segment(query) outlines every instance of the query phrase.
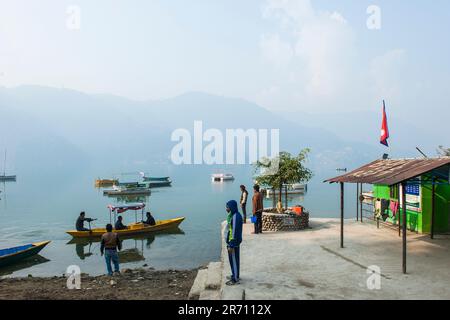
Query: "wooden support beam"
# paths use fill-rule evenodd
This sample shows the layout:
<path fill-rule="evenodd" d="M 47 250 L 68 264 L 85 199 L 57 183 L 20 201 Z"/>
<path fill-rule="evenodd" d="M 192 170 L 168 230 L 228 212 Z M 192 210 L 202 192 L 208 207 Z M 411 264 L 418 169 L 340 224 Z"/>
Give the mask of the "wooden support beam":
<path fill-rule="evenodd" d="M 406 182 L 402 182 L 402 202 L 403 206 L 402 211 L 402 228 L 403 232 L 402 237 L 402 265 L 403 273 L 406 274 L 407 272 L 406 260 L 407 258 L 407 231 L 406 222 L 407 218 L 406 191 Z"/>
<path fill-rule="evenodd" d="M 398 184 L 398 201 L 399 199 L 398 208 L 397 216 L 398 224 L 398 233 L 400 238 L 401 236 L 401 218 L 400 220 L 402 208 L 400 206 L 401 200 L 400 202 L 401 196 L 402 198 L 400 184 Z"/>
<path fill-rule="evenodd" d="M 359 185 L 361 184 L 357 183 L 356 200 L 357 198 L 356 205 L 356 221 L 359 221 Z"/>
<path fill-rule="evenodd" d="M 363 191 L 363 183 L 361 183 L 360 192 L 360 210 L 361 224 L 363 221 L 363 199 L 362 195 Z"/>
<path fill-rule="evenodd" d="M 431 224 L 431 239 L 434 239 L 435 217 L 435 196 L 436 192 L 435 181 L 436 181 L 434 176 L 433 175 L 432 182 L 432 205 Z"/>
<path fill-rule="evenodd" d="M 340 236 L 341 248 L 344 248 L 344 183 L 342 182 L 340 183 L 341 197 L 341 225 Z"/>

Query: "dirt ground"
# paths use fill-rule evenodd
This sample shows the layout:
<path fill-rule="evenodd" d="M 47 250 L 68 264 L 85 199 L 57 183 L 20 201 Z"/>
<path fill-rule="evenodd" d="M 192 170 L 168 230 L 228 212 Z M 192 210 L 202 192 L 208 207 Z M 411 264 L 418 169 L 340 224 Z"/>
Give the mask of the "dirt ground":
<path fill-rule="evenodd" d="M 176 300 L 187 299 L 198 270 L 176 271 L 178 270 L 157 271 L 149 269 L 135 269 L 137 270 L 123 269 L 122 274 L 111 277 L 107 276 L 101 276 L 93 277 L 83 274 L 81 277 L 81 289 L 77 289 L 71 290 L 67 289 L 67 278 L 63 277 L 41 278 L 8 278 L 0 279 L 0 300 L 119 300 Z"/>

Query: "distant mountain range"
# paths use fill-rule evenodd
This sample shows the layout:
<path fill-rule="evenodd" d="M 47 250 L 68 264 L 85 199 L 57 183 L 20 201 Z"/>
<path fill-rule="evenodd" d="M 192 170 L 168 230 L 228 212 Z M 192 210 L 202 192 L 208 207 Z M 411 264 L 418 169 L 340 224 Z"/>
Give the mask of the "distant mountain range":
<path fill-rule="evenodd" d="M 381 156 L 382 149 L 364 142 L 367 138 L 357 135 L 368 123 L 337 116 L 314 119 L 305 115 L 284 116 L 275 114 L 253 103 L 240 99 L 230 98 L 195 92 L 188 93 L 169 99 L 154 101 L 135 101 L 111 95 L 95 95 L 78 92 L 73 90 L 34 86 L 22 86 L 15 88 L 0 88 L 0 149 L 5 146 L 11 153 L 15 166 L 22 167 L 27 166 L 31 158 L 36 165 L 31 170 L 66 170 L 100 164 L 105 162 L 123 165 L 138 163 L 142 166 L 158 163 L 169 163 L 170 152 L 175 143 L 170 140 L 171 132 L 178 128 L 185 128 L 192 131 L 194 120 L 202 120 L 204 128 L 231 129 L 280 129 L 280 150 L 296 153 L 305 146 L 311 148 L 310 166 L 316 170 L 332 170 L 342 167 L 351 168 L 365 162 Z M 329 124 L 333 121 L 341 125 L 346 129 L 339 133 Z"/>

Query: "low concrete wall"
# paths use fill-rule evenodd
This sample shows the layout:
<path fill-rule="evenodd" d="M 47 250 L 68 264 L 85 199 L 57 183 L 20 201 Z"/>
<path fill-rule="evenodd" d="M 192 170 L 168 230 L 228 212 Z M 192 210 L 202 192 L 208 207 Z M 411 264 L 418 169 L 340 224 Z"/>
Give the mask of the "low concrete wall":
<path fill-rule="evenodd" d="M 303 212 L 302 215 L 296 215 L 294 216 L 286 214 L 271 213 L 263 212 L 263 231 L 292 231 L 301 230 L 309 228 L 309 212 Z"/>

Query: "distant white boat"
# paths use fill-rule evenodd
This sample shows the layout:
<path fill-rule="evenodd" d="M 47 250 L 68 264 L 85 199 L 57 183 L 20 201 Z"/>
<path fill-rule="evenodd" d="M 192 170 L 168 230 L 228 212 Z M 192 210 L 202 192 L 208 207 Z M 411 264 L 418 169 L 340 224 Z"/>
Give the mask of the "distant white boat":
<path fill-rule="evenodd" d="M 211 175 L 212 182 L 219 182 L 230 181 L 234 180 L 234 176 L 230 173 L 216 173 Z"/>
<path fill-rule="evenodd" d="M 302 194 L 306 193 L 307 189 L 307 184 L 296 183 L 294 184 L 288 184 L 284 186 L 283 185 L 282 194 L 286 194 L 286 186 L 287 188 L 287 194 Z M 260 191 L 268 198 L 274 195 L 279 195 L 279 189 L 264 188 Z"/>

